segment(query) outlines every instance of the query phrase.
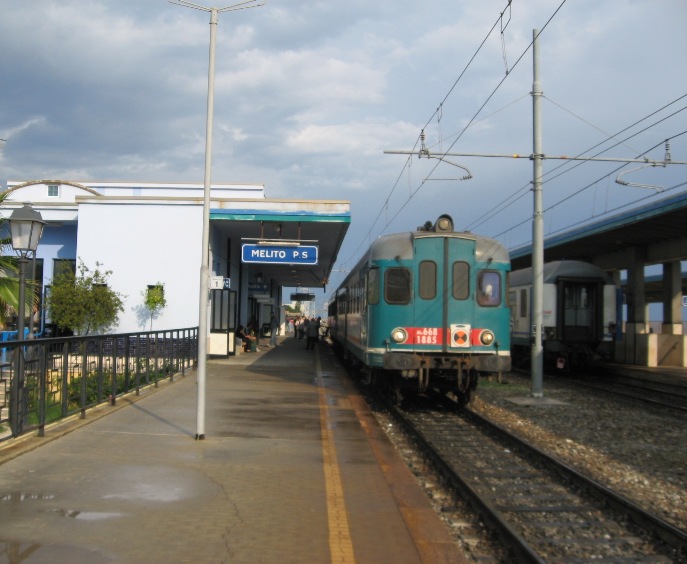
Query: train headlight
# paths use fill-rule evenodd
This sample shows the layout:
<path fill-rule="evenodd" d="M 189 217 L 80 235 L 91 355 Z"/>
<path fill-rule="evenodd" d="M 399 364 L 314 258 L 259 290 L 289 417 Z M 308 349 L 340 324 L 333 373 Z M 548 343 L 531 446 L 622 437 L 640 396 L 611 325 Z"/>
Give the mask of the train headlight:
<path fill-rule="evenodd" d="M 487 330 L 483 331 L 480 336 L 480 340 L 483 345 L 490 345 L 494 342 L 495 338 L 494 334 L 492 331 Z"/>
<path fill-rule="evenodd" d="M 394 342 L 399 343 L 403 343 L 407 340 L 408 336 L 407 331 L 403 328 L 396 328 L 391 331 L 391 338 Z"/>

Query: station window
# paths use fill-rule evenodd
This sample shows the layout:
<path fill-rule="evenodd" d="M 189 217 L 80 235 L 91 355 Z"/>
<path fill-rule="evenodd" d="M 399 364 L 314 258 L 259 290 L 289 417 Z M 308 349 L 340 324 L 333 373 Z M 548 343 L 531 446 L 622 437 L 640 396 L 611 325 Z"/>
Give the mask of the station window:
<path fill-rule="evenodd" d="M 59 197 L 59 185 L 48 185 L 47 190 L 47 196 L 52 198 L 54 197 L 55 198 Z"/>
<path fill-rule="evenodd" d="M 76 259 L 53 259 L 53 281 L 65 274 L 69 274 L 75 275 L 76 271 Z"/>
<path fill-rule="evenodd" d="M 470 290 L 469 275 L 470 275 L 469 264 L 465 262 L 460 261 L 453 263 L 452 276 L 452 294 L 454 299 L 460 300 L 464 300 L 468 298 Z"/>
<path fill-rule="evenodd" d="M 374 305 L 379 303 L 379 296 L 380 292 L 379 285 L 379 268 L 373 268 L 368 271 L 367 276 L 367 298 L 368 304 Z"/>
<path fill-rule="evenodd" d="M 387 269 L 385 273 L 384 296 L 387 303 L 392 304 L 406 304 L 410 302 L 411 294 L 411 272 L 406 268 L 395 267 Z"/>
<path fill-rule="evenodd" d="M 499 272 L 484 270 L 479 272 L 477 281 L 478 289 L 477 301 L 479 305 L 492 307 L 500 305 L 501 301 L 501 277 Z"/>
<path fill-rule="evenodd" d="M 421 261 L 419 267 L 419 294 L 420 298 L 429 300 L 436 298 L 437 288 L 437 266 L 435 262 L 431 261 Z"/>

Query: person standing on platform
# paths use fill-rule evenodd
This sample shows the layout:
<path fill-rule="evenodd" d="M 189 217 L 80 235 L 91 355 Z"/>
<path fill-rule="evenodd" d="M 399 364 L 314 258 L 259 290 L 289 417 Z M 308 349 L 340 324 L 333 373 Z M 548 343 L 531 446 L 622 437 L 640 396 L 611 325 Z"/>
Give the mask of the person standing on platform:
<path fill-rule="evenodd" d="M 269 328 L 270 326 L 270 336 L 269 347 L 276 347 L 276 339 L 279 327 L 279 323 L 275 315 L 273 313 L 271 316 L 270 323 Z"/>
<path fill-rule="evenodd" d="M 306 333 L 307 337 L 306 346 L 306 350 L 314 350 L 316 341 L 317 341 L 319 333 L 319 324 L 313 316 L 307 323 Z"/>
<path fill-rule="evenodd" d="M 307 324 L 306 319 L 301 317 L 298 321 L 297 326 L 298 340 L 301 341 L 303 340 L 306 326 Z"/>

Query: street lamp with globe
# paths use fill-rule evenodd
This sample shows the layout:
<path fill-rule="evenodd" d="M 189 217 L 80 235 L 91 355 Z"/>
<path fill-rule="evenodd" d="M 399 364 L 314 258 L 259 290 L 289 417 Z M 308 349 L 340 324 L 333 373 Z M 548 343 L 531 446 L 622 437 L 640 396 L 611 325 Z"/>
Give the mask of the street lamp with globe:
<path fill-rule="evenodd" d="M 32 208 L 29 203 L 25 203 L 22 207 L 14 210 L 9 218 L 12 246 L 18 256 L 19 270 L 19 287 L 17 325 L 17 340 L 22 341 L 24 336 L 26 301 L 25 297 L 26 275 L 26 267 L 30 256 L 35 254 L 45 224 L 40 213 Z M 15 349 L 16 363 L 12 385 L 12 392 L 10 421 L 14 438 L 22 433 L 23 420 L 20 414 L 21 403 L 20 398 L 20 391 L 22 387 L 23 375 L 23 346 Z"/>

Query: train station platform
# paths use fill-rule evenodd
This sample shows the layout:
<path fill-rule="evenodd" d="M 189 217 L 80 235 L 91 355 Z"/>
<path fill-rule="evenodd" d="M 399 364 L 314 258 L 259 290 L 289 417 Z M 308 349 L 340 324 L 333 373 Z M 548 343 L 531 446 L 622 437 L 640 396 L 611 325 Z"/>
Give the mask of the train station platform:
<path fill-rule="evenodd" d="M 194 371 L 173 381 L 88 412 L 85 420 L 76 419 L 46 429 L 45 437 L 32 436 L 0 445 L 0 562 L 145 563 L 293 563 L 466 562 L 465 558 L 415 480 L 378 425 L 374 417 L 341 370 L 328 346 L 319 342 L 315 351 L 306 351 L 304 342 L 286 337 L 276 347 L 207 363 L 205 439 L 197 441 L 197 379 Z"/>

